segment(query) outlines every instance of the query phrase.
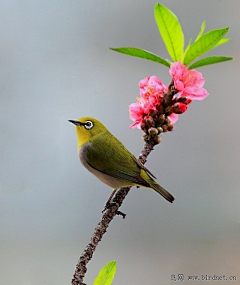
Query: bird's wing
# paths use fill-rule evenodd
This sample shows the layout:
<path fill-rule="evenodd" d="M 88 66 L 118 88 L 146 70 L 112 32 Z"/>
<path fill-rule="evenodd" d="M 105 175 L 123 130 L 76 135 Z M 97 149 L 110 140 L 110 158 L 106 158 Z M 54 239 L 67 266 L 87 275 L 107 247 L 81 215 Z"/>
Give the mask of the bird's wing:
<path fill-rule="evenodd" d="M 156 179 L 156 177 L 147 169 L 149 168 L 147 168 L 143 165 L 141 161 L 134 156 L 132 154 L 132 159 L 136 162 L 134 163 L 138 163 L 137 164 L 140 168 L 145 170 L 149 175 Z"/>
<path fill-rule="evenodd" d="M 108 133 L 109 134 L 103 134 L 97 137 L 91 142 L 91 146 L 88 147 L 86 156 L 87 162 L 90 166 L 97 170 L 110 176 L 114 177 L 118 179 L 130 181 L 130 182 L 145 186 L 150 186 L 140 175 L 141 168 L 150 173 L 142 164 L 142 163 L 133 156 L 123 145 L 123 144 L 112 135 Z"/>

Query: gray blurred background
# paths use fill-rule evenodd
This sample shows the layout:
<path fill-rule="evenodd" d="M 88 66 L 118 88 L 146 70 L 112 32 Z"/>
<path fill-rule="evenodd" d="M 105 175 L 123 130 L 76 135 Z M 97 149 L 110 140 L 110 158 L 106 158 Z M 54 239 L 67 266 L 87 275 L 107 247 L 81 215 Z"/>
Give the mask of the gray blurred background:
<path fill-rule="evenodd" d="M 101 211 L 111 191 L 109 187 L 103 184 L 84 169 L 77 158 L 75 129 L 67 120 L 89 115 L 99 119 L 137 156 L 143 147 L 140 130 L 129 130 L 128 105 L 134 101 L 139 92 L 138 81 L 147 76 L 156 75 L 166 84 L 171 83 L 167 68 L 158 64 L 112 52 L 107 47 L 133 46 L 146 49 L 158 54 L 164 58 L 168 56 L 154 20 L 153 12 L 156 0 L 132 1 L 72 1 L 9 0 L 0 2 L 0 66 L 1 70 L 0 125 L 1 178 L 0 189 L 0 285 L 64 285 L 70 283 L 78 258 L 88 242 L 101 216 Z M 172 1 L 162 0 L 162 4 L 166 5 L 178 15 L 182 25 L 186 41 L 191 37 L 195 38 L 205 18 L 208 30 L 230 26 L 231 42 L 214 50 L 211 54 L 234 56 L 236 60 L 198 69 L 206 79 L 205 87 L 211 95 L 203 102 L 194 102 L 176 124 L 174 132 L 162 135 L 162 142 L 149 157 L 147 167 L 158 177 L 158 181 L 174 195 L 177 200 L 172 204 L 168 203 L 153 191 L 142 188 L 133 188 L 121 208 L 128 218 L 115 217 L 89 265 L 85 283 L 92 284 L 101 267 L 113 259 L 117 260 L 117 271 L 113 285 L 132 284 L 175 284 L 170 275 L 185 274 L 185 280 L 191 275 L 216 275 L 237 276 L 238 281 L 222 281 L 221 284 L 240 284 L 240 193 L 239 110 L 240 36 L 239 29 L 240 2 L 236 0 Z M 185 281 L 187 285 L 197 282 Z M 204 281 L 200 284 L 211 284 Z"/>

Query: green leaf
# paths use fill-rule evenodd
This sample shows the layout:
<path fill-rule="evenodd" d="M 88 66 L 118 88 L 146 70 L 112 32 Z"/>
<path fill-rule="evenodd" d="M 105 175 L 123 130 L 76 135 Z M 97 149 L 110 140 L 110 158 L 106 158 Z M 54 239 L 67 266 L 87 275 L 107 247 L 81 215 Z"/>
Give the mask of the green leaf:
<path fill-rule="evenodd" d="M 166 59 L 164 60 L 169 64 L 169 68 L 171 66 L 172 62 L 170 60 Z"/>
<path fill-rule="evenodd" d="M 181 61 L 183 62 L 184 59 L 186 54 L 190 47 L 192 42 L 192 39 L 190 39 L 188 45 L 185 50 L 182 57 Z"/>
<path fill-rule="evenodd" d="M 206 23 L 204 20 L 201 26 L 200 31 L 195 41 L 196 42 L 202 35 L 205 29 Z"/>
<path fill-rule="evenodd" d="M 185 56 L 184 60 L 184 64 L 188 66 L 194 60 L 210 50 L 215 47 L 218 42 L 222 39 L 224 35 L 228 32 L 229 28 L 224 28 L 226 29 L 218 29 L 210 31 L 201 36 L 198 41 L 194 42 L 192 46 L 189 49 Z"/>
<path fill-rule="evenodd" d="M 170 67 L 170 66 L 169 62 L 150 52 L 142 49 L 131 47 L 123 47 L 121 48 L 108 48 L 111 50 L 119 52 L 124 54 L 141 58 L 153 61 L 164 65 L 168 67 Z"/>
<path fill-rule="evenodd" d="M 229 38 L 223 38 L 225 39 L 221 39 L 215 46 L 216 47 L 226 43 L 232 40 Z"/>
<path fill-rule="evenodd" d="M 183 34 L 181 26 L 177 17 L 173 12 L 164 6 L 159 3 L 157 3 L 154 10 L 155 18 L 159 31 L 169 54 L 173 60 L 173 61 L 177 61 L 181 59 L 183 53 L 184 43 L 184 34 Z"/>
<path fill-rule="evenodd" d="M 98 275 L 95 280 L 93 285 L 109 285 L 111 284 L 113 279 L 114 279 L 115 271 L 116 273 L 116 268 L 117 264 L 115 260 L 114 260 L 110 262 L 101 269 Z"/>
<path fill-rule="evenodd" d="M 222 62 L 231 60 L 233 59 L 232 57 L 218 56 L 210 56 L 212 57 L 207 57 L 196 62 L 192 64 L 189 68 L 190 69 L 192 69 L 208 65 Z"/>

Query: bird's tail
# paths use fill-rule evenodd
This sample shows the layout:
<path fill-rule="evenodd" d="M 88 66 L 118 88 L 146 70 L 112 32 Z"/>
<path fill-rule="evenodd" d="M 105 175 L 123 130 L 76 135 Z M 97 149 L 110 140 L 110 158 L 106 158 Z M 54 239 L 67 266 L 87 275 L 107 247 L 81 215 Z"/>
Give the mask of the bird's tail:
<path fill-rule="evenodd" d="M 153 188 L 151 189 L 153 189 L 161 195 L 167 200 L 172 203 L 175 199 L 170 193 L 159 184 L 155 181 L 154 180 L 152 184 L 149 185 Z"/>
<path fill-rule="evenodd" d="M 161 195 L 168 201 L 172 203 L 175 199 L 170 193 L 154 180 L 143 170 L 141 172 L 141 177 L 149 184 L 149 188 L 150 187 Z"/>

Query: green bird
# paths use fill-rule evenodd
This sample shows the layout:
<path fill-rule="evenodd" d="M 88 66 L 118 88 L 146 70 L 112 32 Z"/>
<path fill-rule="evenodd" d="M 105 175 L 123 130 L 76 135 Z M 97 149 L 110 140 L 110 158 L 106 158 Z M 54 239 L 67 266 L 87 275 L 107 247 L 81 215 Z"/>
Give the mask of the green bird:
<path fill-rule="evenodd" d="M 167 200 L 172 203 L 174 201 L 174 197 L 166 190 L 156 182 L 153 178 L 156 178 L 134 155 L 129 152 L 119 140 L 108 131 L 102 123 L 95 119 L 90 117 L 84 117 L 77 120 L 68 120 L 76 126 L 77 140 L 77 147 L 79 158 L 84 167 L 88 170 L 104 183 L 111 187 L 116 191 L 122 187 L 131 186 L 142 186 L 147 188 L 151 188 L 161 195 Z"/>

